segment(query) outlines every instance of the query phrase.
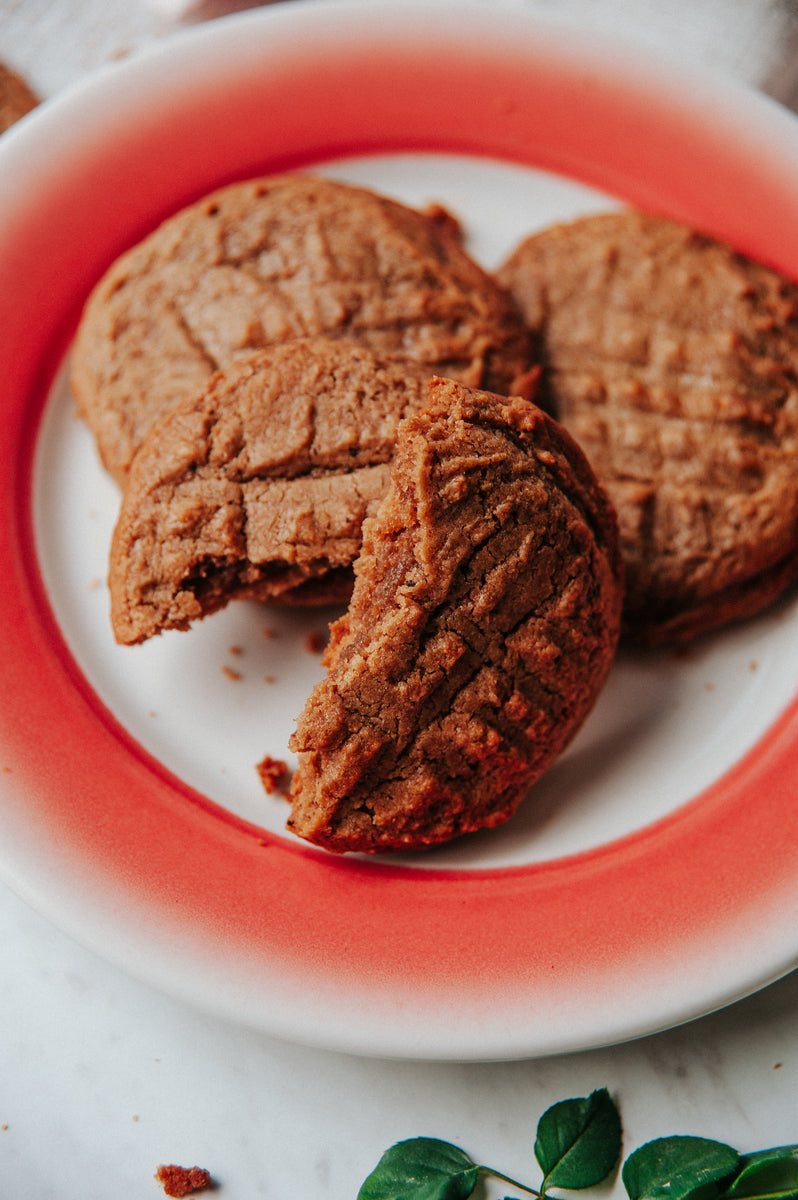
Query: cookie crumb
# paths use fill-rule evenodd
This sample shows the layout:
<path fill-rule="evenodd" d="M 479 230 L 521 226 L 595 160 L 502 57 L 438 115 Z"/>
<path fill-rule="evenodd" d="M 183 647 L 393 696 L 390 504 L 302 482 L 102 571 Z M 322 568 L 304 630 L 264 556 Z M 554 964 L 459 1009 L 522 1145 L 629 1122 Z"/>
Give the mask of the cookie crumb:
<path fill-rule="evenodd" d="M 272 675 L 264 675 L 264 682 L 267 684 L 274 684 L 276 681 L 276 677 Z"/>
<path fill-rule="evenodd" d="M 669 647 L 669 653 L 672 658 L 677 661 L 690 661 L 696 659 L 696 651 L 695 646 L 690 643 L 678 643 Z"/>
<path fill-rule="evenodd" d="M 244 654 L 243 648 L 239 645 L 235 644 L 228 647 L 228 652 L 231 656 L 238 657 Z"/>
<path fill-rule="evenodd" d="M 162 1186 L 166 1195 L 170 1197 L 181 1197 L 214 1186 L 210 1174 L 206 1169 L 197 1167 L 186 1168 L 175 1165 L 160 1165 L 154 1177 Z"/>
<path fill-rule="evenodd" d="M 305 640 L 305 646 L 307 651 L 312 654 L 320 654 L 324 649 L 328 640 L 320 631 L 312 631 L 307 636 Z"/>
<path fill-rule="evenodd" d="M 462 242 L 463 238 L 462 226 L 458 219 L 442 204 L 431 202 L 423 211 L 424 215 L 440 230 L 458 242 Z"/>
<path fill-rule="evenodd" d="M 285 761 L 267 755 L 255 766 L 267 794 L 272 794 L 276 791 L 285 791 L 288 783 L 289 770 Z"/>
<path fill-rule="evenodd" d="M 222 668 L 223 673 L 232 681 L 240 681 L 242 677 L 242 673 L 225 664 Z"/>

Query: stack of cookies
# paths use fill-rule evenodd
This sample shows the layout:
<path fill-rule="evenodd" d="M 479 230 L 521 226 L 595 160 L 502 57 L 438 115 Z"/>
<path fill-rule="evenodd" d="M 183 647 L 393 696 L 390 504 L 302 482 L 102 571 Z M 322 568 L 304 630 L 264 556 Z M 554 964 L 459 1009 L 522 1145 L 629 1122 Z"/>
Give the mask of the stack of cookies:
<path fill-rule="evenodd" d="M 776 596 L 798 572 L 795 455 L 796 289 L 776 274 L 680 227 L 635 213 L 612 214 L 549 230 L 523 242 L 493 279 L 466 254 L 456 220 L 438 207 L 420 212 L 366 190 L 299 174 L 226 187 L 176 215 L 110 267 L 86 305 L 72 354 L 72 389 L 106 467 L 123 488 L 109 571 L 114 636 L 127 645 L 189 624 L 239 597 L 297 605 L 337 602 L 347 605 L 326 652 L 327 675 L 309 698 L 291 745 L 298 755 L 289 828 L 334 852 L 426 847 L 506 820 L 579 729 L 605 684 L 621 633 L 652 644 L 684 639 L 756 610 Z"/>

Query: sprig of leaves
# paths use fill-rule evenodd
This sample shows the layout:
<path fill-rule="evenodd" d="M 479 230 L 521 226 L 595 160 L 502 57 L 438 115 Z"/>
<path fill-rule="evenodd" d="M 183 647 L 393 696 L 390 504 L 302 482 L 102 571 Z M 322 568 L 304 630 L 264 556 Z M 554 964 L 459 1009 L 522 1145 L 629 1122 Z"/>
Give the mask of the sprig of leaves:
<path fill-rule="evenodd" d="M 394 1144 L 382 1157 L 359 1191 L 357 1200 L 464 1200 L 471 1195 L 480 1176 L 491 1175 L 528 1194 L 546 1197 L 550 1186 L 572 1189 L 586 1189 L 601 1183 L 617 1166 L 621 1151 L 621 1125 L 617 1107 L 606 1089 L 599 1089 L 587 1097 L 563 1101 L 546 1110 L 538 1124 L 533 1153 L 544 1176 L 540 1189 L 516 1181 L 494 1168 L 477 1164 L 458 1147 L 433 1138 L 414 1138 Z"/>
<path fill-rule="evenodd" d="M 491 1167 L 476 1163 L 461 1148 L 436 1138 L 418 1137 L 399 1142 L 387 1150 L 358 1192 L 358 1200 L 468 1200 L 481 1177 L 491 1176 L 530 1196 L 553 1200 L 548 1189 L 582 1190 L 597 1186 L 611 1176 L 621 1161 L 622 1131 L 619 1112 L 607 1089 L 598 1089 L 586 1097 L 565 1100 L 550 1107 L 539 1120 L 533 1151 L 543 1179 L 538 1188 L 519 1182 Z M 798 1200 L 798 1143 L 745 1154 L 726 1144 L 707 1138 L 679 1135 L 651 1140 L 634 1151 L 623 1164 L 621 1178 L 629 1200 Z"/>

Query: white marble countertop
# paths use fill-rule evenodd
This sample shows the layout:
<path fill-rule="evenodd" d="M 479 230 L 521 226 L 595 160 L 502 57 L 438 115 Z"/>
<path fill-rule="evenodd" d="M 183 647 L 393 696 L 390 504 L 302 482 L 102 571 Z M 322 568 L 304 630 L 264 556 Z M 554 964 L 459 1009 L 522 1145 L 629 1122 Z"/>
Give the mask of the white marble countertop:
<path fill-rule="evenodd" d="M 677 1132 L 721 1138 L 744 1150 L 798 1141 L 798 975 L 793 974 L 743 1002 L 679 1029 L 613 1048 L 529 1062 L 458 1065 L 374 1061 L 291 1046 L 210 1018 L 148 988 L 76 945 L 0 885 L 0 1196 L 5 1200 L 142 1200 L 162 1194 L 152 1175 L 162 1161 L 207 1167 L 218 1182 L 220 1200 L 295 1196 L 350 1200 L 384 1149 L 401 1138 L 425 1133 L 458 1142 L 474 1156 L 520 1178 L 533 1178 L 531 1147 L 537 1118 L 554 1101 L 605 1085 L 617 1096 L 624 1119 L 627 1152 L 648 1138 Z M 798 26 L 786 4 L 741 0 L 636 0 L 539 0 L 539 5 L 604 25 L 617 24 L 652 46 L 679 47 L 681 55 L 761 86 L 788 104 L 798 95 Z M 0 0 L 0 57 L 24 73 L 42 96 L 51 96 L 95 67 L 170 34 L 181 17 L 129 0 Z M 219 9 L 204 8 L 181 19 L 212 19 Z M 482 1194 L 489 1200 L 509 1190 L 495 1183 Z"/>

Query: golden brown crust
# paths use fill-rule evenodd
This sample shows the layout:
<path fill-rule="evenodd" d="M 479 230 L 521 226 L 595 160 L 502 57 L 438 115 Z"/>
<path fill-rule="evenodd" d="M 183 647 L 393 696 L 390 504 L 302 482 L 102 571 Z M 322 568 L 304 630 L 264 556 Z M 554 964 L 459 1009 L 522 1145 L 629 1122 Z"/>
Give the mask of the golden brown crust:
<path fill-rule="evenodd" d="M 502 283 L 513 291 L 534 333 L 543 365 L 542 400 L 578 439 L 618 510 L 627 575 L 626 628 L 631 635 L 649 643 L 687 639 L 738 617 L 750 615 L 772 600 L 798 573 L 798 288 L 782 276 L 685 227 L 631 211 L 599 215 L 548 230 L 523 242 L 498 274 Z"/>
<path fill-rule="evenodd" d="M 568 743 L 592 706 L 613 659 L 620 619 L 622 573 L 614 514 L 578 447 L 566 432 L 530 402 L 469 390 L 451 380 L 433 380 L 427 409 L 401 423 L 390 491 L 375 516 L 366 523 L 350 610 L 334 627 L 325 658 L 329 673 L 310 696 L 291 743 L 300 760 L 292 785 L 291 830 L 333 851 L 374 851 L 423 847 L 508 819 L 529 787 Z"/>
<path fill-rule="evenodd" d="M 115 263 L 95 289 L 86 306 L 73 349 L 71 380 L 78 407 L 95 435 L 104 464 L 121 483 L 147 428 L 174 402 L 206 385 L 213 373 L 246 354 L 290 338 L 323 334 L 362 342 L 377 353 L 408 358 L 465 381 L 505 391 L 515 386 L 528 368 L 528 339 L 515 305 L 464 252 L 456 225 L 436 211 L 424 214 L 366 190 L 308 176 L 288 175 L 236 184 L 220 190 L 174 216 Z"/>

